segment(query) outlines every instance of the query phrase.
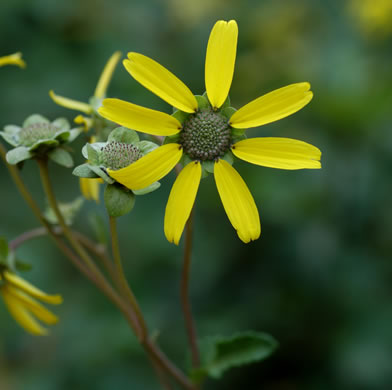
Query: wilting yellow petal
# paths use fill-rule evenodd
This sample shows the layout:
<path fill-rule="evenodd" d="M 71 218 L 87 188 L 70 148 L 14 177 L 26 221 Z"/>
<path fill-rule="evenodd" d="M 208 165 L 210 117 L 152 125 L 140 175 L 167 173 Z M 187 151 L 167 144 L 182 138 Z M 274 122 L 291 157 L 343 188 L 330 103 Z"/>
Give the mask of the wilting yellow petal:
<path fill-rule="evenodd" d="M 110 58 L 107 62 L 101 75 L 96 87 L 94 94 L 94 96 L 100 99 L 104 97 L 116 66 L 121 57 L 122 53 L 120 51 L 116 51 Z"/>
<path fill-rule="evenodd" d="M 15 65 L 20 67 L 21 68 L 25 68 L 26 66 L 26 64 L 21 57 L 22 57 L 22 54 L 19 52 L 11 55 L 0 57 L 0 68 L 1 66 L 10 65 Z"/>
<path fill-rule="evenodd" d="M 99 178 L 80 178 L 79 182 L 82 195 L 88 200 L 95 200 L 98 204 L 99 202 L 99 187 L 103 180 Z"/>
<path fill-rule="evenodd" d="M 233 77 L 235 63 L 237 43 L 238 33 L 238 27 L 236 21 L 232 20 L 228 22 L 222 21 L 217 21 L 211 32 L 208 43 L 206 56 L 205 69 L 205 80 L 207 95 L 210 102 L 213 108 L 218 108 L 223 104 L 227 97 L 230 89 Z"/>
<path fill-rule="evenodd" d="M 247 243 L 252 240 L 256 240 L 260 235 L 260 223 L 258 211 L 253 198 L 246 184 L 238 173 L 229 163 L 221 159 L 214 164 L 214 176 L 218 191 L 227 215 L 231 223 L 236 230 L 239 237 L 243 242 Z"/>
<path fill-rule="evenodd" d="M 22 306 L 33 314 L 37 318 L 48 325 L 52 325 L 58 323 L 58 317 L 51 312 L 38 302 L 21 291 L 9 285 L 7 287 L 9 293 L 13 295 L 17 301 L 19 301 L 21 306 Z"/>
<path fill-rule="evenodd" d="M 300 169 L 316 169 L 321 168 L 320 160 L 321 152 L 318 148 L 305 142 L 293 139 L 272 137 L 265 137 L 261 138 L 256 138 L 246 139 L 238 142 L 232 146 L 232 151 L 235 156 L 241 159 L 254 164 L 274 168 L 293 170 Z"/>
<path fill-rule="evenodd" d="M 42 301 L 52 304 L 62 304 L 62 297 L 59 295 L 49 295 L 45 293 L 23 279 L 16 275 L 6 270 L 3 274 L 5 279 L 10 283 L 16 287 L 20 289 L 29 295 Z"/>
<path fill-rule="evenodd" d="M 138 190 L 146 187 L 157 181 L 169 173 L 179 161 L 181 159 L 183 151 L 180 145 L 175 143 L 170 143 L 159 147 L 141 158 L 127 167 L 117 170 L 112 170 L 108 169 L 108 172 L 111 177 L 131 190 Z"/>
<path fill-rule="evenodd" d="M 50 90 L 49 95 L 55 103 L 61 106 L 66 108 L 83 112 L 87 114 L 91 114 L 93 110 L 91 106 L 89 104 L 57 95 L 52 91 L 54 90 Z"/>
<path fill-rule="evenodd" d="M 192 209 L 195 200 L 201 177 L 201 166 L 200 162 L 196 161 L 194 162 L 190 162 L 179 174 L 171 190 L 166 208 L 164 222 L 164 230 L 166 238 L 170 242 L 174 242 L 177 246 Z"/>
<path fill-rule="evenodd" d="M 165 113 L 139 106 L 122 100 L 109 98 L 111 99 L 104 99 L 103 104 L 98 111 L 103 117 L 114 122 L 131 129 L 149 134 L 163 136 L 167 136 L 177 134 L 181 129 L 181 123 L 172 116 Z"/>
<path fill-rule="evenodd" d="M 196 111 L 198 106 L 196 99 L 188 87 L 173 74 L 160 64 L 148 57 L 138 53 L 128 53 L 128 60 L 123 61 L 124 66 L 134 79 L 135 78 L 142 85 L 174 107 L 185 112 L 192 113 Z"/>
<path fill-rule="evenodd" d="M 230 126 L 237 128 L 250 128 L 259 126 L 279 120 L 292 114 L 298 111 L 311 101 L 313 94 L 310 90 L 310 84 L 306 82 L 289 85 L 266 94 L 256 99 L 244 106 L 234 113 L 230 119 Z"/>
<path fill-rule="evenodd" d="M 18 324 L 24 328 L 25 330 L 34 335 L 46 335 L 48 332 L 48 330 L 41 326 L 36 320 L 28 311 L 24 306 L 20 304 L 20 301 L 16 299 L 13 295 L 8 292 L 7 286 L 3 286 L 0 290 L 3 297 L 5 303 L 10 313 L 14 318 Z"/>
<path fill-rule="evenodd" d="M 88 131 L 92 126 L 93 125 L 93 121 L 91 118 L 83 116 L 84 115 L 78 115 L 74 118 L 74 122 L 77 124 L 79 124 L 83 125 L 84 129 L 84 131 Z"/>

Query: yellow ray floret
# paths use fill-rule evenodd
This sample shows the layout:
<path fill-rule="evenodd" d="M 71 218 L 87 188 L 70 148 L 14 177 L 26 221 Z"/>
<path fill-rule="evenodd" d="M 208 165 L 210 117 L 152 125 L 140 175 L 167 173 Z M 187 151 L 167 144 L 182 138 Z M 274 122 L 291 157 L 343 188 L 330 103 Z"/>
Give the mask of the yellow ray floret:
<path fill-rule="evenodd" d="M 240 239 L 245 243 L 258 239 L 261 231 L 258 211 L 253 198 L 248 188 L 243 180 L 236 170 L 230 164 L 224 160 L 220 159 L 214 164 L 214 176 L 217 188 L 225 210 L 228 217 L 231 223 L 236 230 Z"/>
<path fill-rule="evenodd" d="M 98 204 L 99 200 L 99 187 L 102 182 L 103 184 L 103 180 L 99 178 L 80 178 L 79 182 L 80 184 L 80 189 L 83 196 L 88 200 L 95 200 Z"/>
<path fill-rule="evenodd" d="M 181 123 L 172 116 L 162 112 L 142 107 L 122 100 L 110 98 L 112 99 L 104 99 L 102 107 L 100 107 L 98 111 L 103 117 L 121 125 L 138 131 L 153 135 L 166 136 L 177 134 L 181 129 Z"/>
<path fill-rule="evenodd" d="M 211 32 L 207 48 L 205 67 L 205 81 L 208 98 L 214 110 L 222 106 L 228 95 L 231 85 L 233 77 L 235 63 L 237 43 L 238 33 L 238 27 L 236 21 L 232 20 L 228 22 L 222 21 L 217 21 Z"/>
<path fill-rule="evenodd" d="M 171 190 L 166 208 L 164 222 L 164 230 L 167 240 L 178 245 L 180 239 L 186 223 L 193 207 L 201 178 L 202 171 L 200 162 L 194 161 L 185 166 L 178 176 Z"/>
<path fill-rule="evenodd" d="M 131 53 L 128 54 L 128 60 L 123 61 L 124 66 L 131 76 L 146 88 L 176 108 L 185 112 L 192 113 L 196 111 L 198 106 L 196 99 L 188 87 L 173 74 L 160 64 L 148 57 L 138 53 Z"/>
<path fill-rule="evenodd" d="M 120 51 L 116 51 L 109 59 L 106 64 L 98 82 L 94 93 L 94 96 L 100 99 L 104 98 L 105 95 L 109 84 L 113 75 L 114 70 L 120 59 L 122 54 Z"/>
<path fill-rule="evenodd" d="M 234 113 L 230 119 L 230 125 L 235 128 L 250 128 L 259 126 L 279 120 L 292 114 L 298 111 L 311 101 L 313 94 L 310 90 L 310 84 L 306 82 L 289 85 L 266 94 L 256 99 L 244 106 Z"/>
<path fill-rule="evenodd" d="M 145 188 L 159 180 L 170 172 L 179 161 L 181 159 L 183 151 L 180 145 L 175 143 L 171 143 L 159 147 L 141 158 L 127 167 L 117 170 L 108 170 L 109 175 L 118 182 L 132 190 L 137 190 Z"/>
<path fill-rule="evenodd" d="M 321 159 L 321 151 L 316 147 L 305 142 L 293 139 L 272 137 L 264 137 L 262 138 L 252 138 L 243 140 L 238 142 L 232 146 L 232 151 L 235 156 L 241 159 L 254 164 L 274 168 L 291 170 L 302 169 L 316 169 L 321 168 L 320 157 Z"/>
<path fill-rule="evenodd" d="M 24 62 L 22 58 L 22 54 L 19 52 L 11 55 L 0 57 L 0 68 L 1 66 L 10 65 L 15 65 L 21 67 L 19 68 L 24 68 L 26 67 L 26 63 Z"/>
<path fill-rule="evenodd" d="M 75 100 L 71 99 L 58 95 L 53 92 L 53 90 L 49 90 L 49 95 L 54 102 L 59 105 L 66 108 L 83 112 L 86 114 L 91 114 L 93 111 L 92 107 L 89 104 Z"/>

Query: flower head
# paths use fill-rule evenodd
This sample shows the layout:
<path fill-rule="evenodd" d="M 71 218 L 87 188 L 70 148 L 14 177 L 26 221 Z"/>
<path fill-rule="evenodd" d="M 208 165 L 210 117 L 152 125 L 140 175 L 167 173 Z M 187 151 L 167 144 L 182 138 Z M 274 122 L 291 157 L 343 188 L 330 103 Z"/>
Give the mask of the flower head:
<path fill-rule="evenodd" d="M 62 303 L 62 299 L 60 295 L 49 295 L 40 290 L 10 271 L 3 269 L 0 273 L 0 293 L 10 313 L 19 325 L 23 327 L 26 331 L 34 335 L 47 335 L 49 331 L 36 320 L 38 320 L 48 325 L 52 325 L 58 323 L 58 317 L 43 306 L 39 301 L 56 305 Z"/>
<path fill-rule="evenodd" d="M 107 169 L 108 175 L 126 187 L 136 189 L 144 187 L 164 177 L 180 160 L 184 166 L 173 185 L 166 208 L 164 226 L 165 235 L 169 241 L 178 244 L 186 222 L 191 212 L 202 176 L 213 173 L 218 191 L 228 218 L 237 232 L 240 239 L 246 243 L 260 236 L 260 223 L 258 211 L 250 191 L 241 177 L 232 166 L 234 156 L 257 165 L 283 169 L 321 168 L 319 149 L 305 142 L 292 139 L 272 137 L 246 139 L 245 132 L 247 128 L 256 127 L 279 120 L 292 114 L 304 107 L 311 100 L 313 95 L 307 82 L 289 85 L 257 98 L 237 111 L 230 106 L 229 91 L 233 79 L 238 33 L 237 22 L 217 21 L 211 32 L 207 48 L 205 67 L 205 81 L 206 93 L 202 96 L 194 96 L 187 86 L 169 71 L 152 59 L 137 53 L 130 53 L 123 63 L 128 72 L 141 84 L 177 109 L 174 114 L 170 115 L 116 99 L 105 99 L 102 106 L 98 111 L 103 117 L 137 131 L 166 137 L 163 145 L 129 166 L 118 170 Z"/>
<path fill-rule="evenodd" d="M 11 55 L 5 56 L 0 57 L 0 68 L 1 66 L 10 65 L 15 65 L 21 67 L 19 68 L 24 68 L 26 67 L 26 63 L 24 62 L 22 58 L 22 54 L 19 52 Z"/>
<path fill-rule="evenodd" d="M 40 157 L 46 155 L 55 162 L 61 165 L 68 167 L 73 166 L 73 161 L 71 156 L 67 150 L 62 147 L 64 144 L 72 142 L 81 132 L 80 128 L 71 129 L 67 120 L 63 118 L 59 118 L 51 122 L 46 118 L 37 114 L 33 114 L 24 121 L 22 127 L 14 125 L 8 125 L 4 127 L 4 131 L 0 131 L 0 135 L 10 144 L 15 147 L 7 153 L 6 157 L 9 164 L 16 164 L 28 159 L 35 157 Z"/>

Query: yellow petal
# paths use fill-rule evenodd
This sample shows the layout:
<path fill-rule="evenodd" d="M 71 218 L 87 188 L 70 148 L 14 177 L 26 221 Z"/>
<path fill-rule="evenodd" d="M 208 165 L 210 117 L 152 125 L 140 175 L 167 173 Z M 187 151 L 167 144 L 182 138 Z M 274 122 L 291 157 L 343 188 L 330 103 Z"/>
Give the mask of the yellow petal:
<path fill-rule="evenodd" d="M 84 131 L 88 131 L 92 126 L 93 125 L 93 121 L 91 118 L 83 116 L 84 115 L 78 115 L 74 118 L 74 122 L 77 124 L 79 124 L 83 125 L 84 129 Z"/>
<path fill-rule="evenodd" d="M 259 126 L 279 120 L 292 114 L 298 111 L 311 101 L 313 94 L 310 90 L 310 84 L 306 82 L 289 85 L 266 94 L 256 99 L 244 106 L 234 113 L 230 119 L 231 126 L 237 128 L 250 128 Z"/>
<path fill-rule="evenodd" d="M 94 96 L 100 99 L 104 98 L 105 95 L 109 84 L 116 66 L 121 57 L 122 53 L 120 51 L 116 51 L 110 58 L 107 62 L 101 75 L 96 87 L 94 94 Z"/>
<path fill-rule="evenodd" d="M 19 52 L 11 55 L 0 57 L 0 68 L 1 66 L 10 65 L 15 65 L 20 67 L 21 68 L 25 68 L 26 66 L 26 64 L 21 57 L 22 57 L 22 54 Z"/>
<path fill-rule="evenodd" d="M 10 313 L 19 325 L 23 327 L 25 330 L 34 335 L 45 335 L 49 332 L 45 328 L 40 325 L 36 320 L 28 311 L 24 306 L 20 304 L 20 301 L 15 298 L 12 294 L 11 295 L 5 285 L 0 291 L 2 294 L 5 303 Z"/>
<path fill-rule="evenodd" d="M 232 151 L 235 156 L 241 159 L 254 164 L 274 168 L 293 170 L 300 169 L 317 169 L 321 168 L 320 160 L 321 152 L 318 148 L 305 142 L 293 139 L 272 137 L 265 137 L 261 138 L 256 138 L 246 139 L 238 142 L 232 146 Z"/>
<path fill-rule="evenodd" d="M 83 112 L 87 114 L 91 114 L 93 110 L 91 106 L 89 104 L 82 102 L 57 95 L 52 91 L 54 90 L 50 90 L 49 95 L 55 103 L 61 106 L 66 108 Z"/>
<path fill-rule="evenodd" d="M 253 198 L 246 184 L 238 173 L 229 163 L 221 159 L 214 164 L 214 176 L 218 191 L 227 215 L 231 223 L 236 230 L 239 237 L 243 242 L 247 243 L 252 240 L 256 240 L 260 235 L 260 223 L 258 211 Z"/>
<path fill-rule="evenodd" d="M 108 172 L 111 177 L 131 190 L 138 190 L 146 187 L 157 181 L 169 173 L 179 161 L 181 159 L 183 151 L 180 145 L 175 143 L 170 143 L 159 147 L 141 158 L 127 167 L 117 170 L 112 170 L 108 169 Z"/>
<path fill-rule="evenodd" d="M 37 318 L 48 325 L 52 325 L 58 323 L 58 317 L 51 312 L 38 302 L 21 291 L 9 285 L 8 288 L 9 293 L 13 295 L 17 301 L 19 301 L 21 306 L 22 306 L 33 314 Z"/>
<path fill-rule="evenodd" d="M 196 161 L 188 164 L 179 174 L 171 190 L 166 208 L 164 222 L 164 230 L 167 240 L 178 245 L 181 236 L 192 209 L 195 200 L 201 177 L 201 166 L 200 162 Z"/>
<path fill-rule="evenodd" d="M 227 97 L 230 89 L 233 77 L 235 63 L 237 43 L 238 33 L 238 27 L 236 21 L 232 20 L 228 22 L 224 21 L 217 21 L 211 32 L 208 43 L 206 56 L 205 69 L 205 81 L 208 98 L 213 108 L 217 109 L 223 104 Z"/>
<path fill-rule="evenodd" d="M 181 123 L 176 119 L 174 117 L 162 112 L 142 107 L 128 102 L 117 99 L 104 99 L 103 104 L 98 111 L 104 118 L 134 130 L 154 135 L 165 136 L 173 135 L 177 133 L 181 130 Z"/>
<path fill-rule="evenodd" d="M 16 275 L 7 271 L 3 273 L 5 279 L 10 283 L 16 287 L 20 289 L 29 295 L 42 301 L 52 304 L 62 304 L 62 297 L 59 295 L 49 295 L 40 290 L 23 279 Z"/>
<path fill-rule="evenodd" d="M 185 112 L 192 113 L 196 111 L 198 106 L 196 99 L 188 87 L 173 74 L 160 64 L 148 57 L 140 54 L 130 52 L 132 53 L 128 53 L 128 60 L 123 61 L 124 66 L 134 79 L 135 79 L 146 88 L 176 108 Z"/>
<path fill-rule="evenodd" d="M 82 195 L 88 200 L 95 200 L 98 204 L 99 202 L 99 187 L 102 182 L 102 179 L 98 178 L 80 178 L 79 182 Z"/>

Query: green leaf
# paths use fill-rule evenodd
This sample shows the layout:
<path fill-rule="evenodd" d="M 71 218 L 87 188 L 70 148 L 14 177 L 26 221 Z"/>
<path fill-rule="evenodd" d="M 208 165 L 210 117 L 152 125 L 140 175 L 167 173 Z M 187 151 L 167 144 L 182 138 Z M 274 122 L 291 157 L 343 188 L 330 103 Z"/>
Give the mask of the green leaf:
<path fill-rule="evenodd" d="M 233 367 L 237 367 L 266 359 L 274 352 L 278 345 L 277 341 L 272 336 L 260 332 L 249 331 L 236 334 L 230 337 L 217 336 L 205 340 L 201 346 L 202 356 L 202 361 L 201 368 L 194 371 L 192 375 L 196 380 L 200 380 L 206 375 L 216 379 L 220 378 L 225 371 Z"/>
<path fill-rule="evenodd" d="M 4 126 L 4 132 L 11 134 L 19 133 L 21 129 L 21 127 L 14 125 L 8 125 Z"/>
<path fill-rule="evenodd" d="M 208 100 L 206 92 L 205 94 L 204 92 L 203 96 L 199 95 L 195 95 L 195 97 L 198 103 L 198 109 L 201 110 L 210 109 L 211 107 L 211 106 Z"/>
<path fill-rule="evenodd" d="M 95 148 L 92 147 L 91 144 L 86 144 L 87 156 L 87 157 L 89 161 L 92 165 L 99 165 L 99 155 Z"/>
<path fill-rule="evenodd" d="M 73 175 L 84 178 L 95 178 L 99 177 L 95 172 L 91 170 L 89 165 L 87 164 L 81 164 L 74 169 L 72 173 Z"/>
<path fill-rule="evenodd" d="M 116 218 L 125 215 L 133 209 L 135 202 L 135 196 L 133 192 L 121 185 L 117 184 L 107 185 L 104 192 L 104 197 L 105 205 L 107 209 L 109 215 Z"/>
<path fill-rule="evenodd" d="M 73 159 L 70 153 L 64 149 L 60 148 L 56 148 L 48 153 L 48 157 L 54 162 L 58 164 L 67 168 L 71 168 L 74 164 Z"/>
<path fill-rule="evenodd" d="M 143 141 L 138 142 L 135 146 L 136 146 L 139 148 L 143 155 L 149 153 L 158 147 L 158 145 L 152 142 L 143 140 Z"/>
<path fill-rule="evenodd" d="M 1 132 L 0 130 L 0 134 L 6 142 L 10 144 L 15 147 L 17 147 L 19 144 L 19 136 L 17 133 Z"/>
<path fill-rule="evenodd" d="M 7 241 L 4 237 L 0 237 L 0 263 L 6 264 L 5 263 L 7 260 L 9 252 L 8 242 Z"/>
<path fill-rule="evenodd" d="M 184 123 L 188 118 L 191 114 L 189 113 L 184 112 L 180 110 L 175 109 L 175 110 L 172 114 L 172 116 L 178 120 L 181 124 L 185 124 Z"/>
<path fill-rule="evenodd" d="M 70 135 L 67 141 L 69 143 L 76 139 L 83 130 L 83 128 L 81 127 L 76 127 L 78 128 L 74 128 L 69 131 Z"/>
<path fill-rule="evenodd" d="M 59 128 L 59 131 L 69 131 L 70 129 L 70 125 L 67 119 L 60 117 L 62 118 L 58 118 L 52 122 L 53 125 Z"/>
<path fill-rule="evenodd" d="M 139 141 L 139 137 L 136 131 L 123 127 L 118 127 L 111 131 L 109 135 L 107 142 L 117 142 L 129 144 L 133 144 Z"/>
<path fill-rule="evenodd" d="M 20 162 L 28 159 L 32 157 L 33 155 L 29 150 L 27 147 L 21 146 L 20 147 L 14 148 L 7 152 L 6 157 L 8 163 L 12 165 L 18 164 Z"/>
<path fill-rule="evenodd" d="M 160 183 L 158 182 L 154 182 L 149 186 L 139 190 L 133 190 L 132 192 L 136 195 L 144 195 L 154 191 L 160 187 Z"/>
<path fill-rule="evenodd" d="M 84 145 L 82 149 L 82 154 L 87 160 L 88 158 L 87 144 L 88 145 L 89 145 L 96 151 L 98 155 L 101 151 L 101 149 L 105 147 L 107 143 L 105 142 L 94 142 L 96 143 L 89 144 L 89 143 Z"/>
<path fill-rule="evenodd" d="M 107 237 L 107 233 L 105 221 L 103 220 L 102 216 L 96 213 L 90 213 L 88 217 L 88 219 L 89 223 L 95 234 L 95 236 L 98 242 L 106 246 L 108 241 Z"/>
<path fill-rule="evenodd" d="M 34 124 L 39 123 L 45 123 L 49 124 L 50 122 L 48 119 L 38 114 L 34 114 L 25 119 L 25 120 L 23 123 L 23 127 L 27 127 Z"/>

